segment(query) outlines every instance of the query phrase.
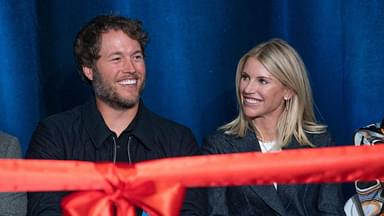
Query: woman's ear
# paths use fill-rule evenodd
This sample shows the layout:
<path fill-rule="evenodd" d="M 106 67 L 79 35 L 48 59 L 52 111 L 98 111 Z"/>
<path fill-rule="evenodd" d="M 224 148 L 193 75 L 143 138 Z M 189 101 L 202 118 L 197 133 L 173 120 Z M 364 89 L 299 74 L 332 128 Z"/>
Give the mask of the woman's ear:
<path fill-rule="evenodd" d="M 284 100 L 290 100 L 294 95 L 294 94 L 293 90 L 289 89 L 286 89 L 285 95 L 284 96 Z"/>
<path fill-rule="evenodd" d="M 84 66 L 81 68 L 83 69 L 83 73 L 88 79 L 89 80 L 93 80 L 93 70 L 91 68 Z"/>

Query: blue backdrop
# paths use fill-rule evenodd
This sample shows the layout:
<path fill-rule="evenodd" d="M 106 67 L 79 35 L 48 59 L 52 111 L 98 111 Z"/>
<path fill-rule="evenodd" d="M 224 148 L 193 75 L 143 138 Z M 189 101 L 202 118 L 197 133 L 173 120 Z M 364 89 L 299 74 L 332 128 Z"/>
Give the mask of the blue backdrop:
<path fill-rule="evenodd" d="M 291 43 L 302 56 L 310 74 L 319 120 L 328 124 L 338 144 L 350 144 L 353 130 L 364 125 L 381 120 L 384 116 L 384 71 L 384 21 L 384 1 L 336 0 L 313 1 L 303 0 L 289 1 L 283 0 L 245 1 L 219 0 L 214 1 L 196 0 L 173 1 L 169 0 L 154 1 L 100 0 L 85 1 L 71 0 L 31 1 L 18 0 L 14 1 L 0 1 L 0 98 L 0 129 L 18 137 L 26 151 L 29 139 L 39 119 L 51 114 L 65 110 L 83 102 L 91 93 L 90 88 L 80 80 L 74 65 L 72 46 L 76 32 L 92 17 L 99 14 L 119 14 L 141 19 L 150 35 L 150 42 L 146 50 L 148 79 L 143 98 L 146 104 L 154 111 L 176 121 L 191 127 L 200 143 L 205 136 L 236 115 L 234 80 L 236 64 L 241 56 L 253 46 L 272 37 L 280 37 Z"/>

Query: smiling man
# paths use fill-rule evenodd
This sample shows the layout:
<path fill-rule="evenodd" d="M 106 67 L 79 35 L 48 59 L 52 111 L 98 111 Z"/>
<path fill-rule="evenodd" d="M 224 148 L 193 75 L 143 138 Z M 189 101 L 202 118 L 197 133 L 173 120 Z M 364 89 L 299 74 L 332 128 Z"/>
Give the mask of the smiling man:
<path fill-rule="evenodd" d="M 27 154 L 27 158 L 40 159 L 73 160 L 95 161 L 93 162 L 106 161 L 133 163 L 147 160 L 198 154 L 198 148 L 191 130 L 181 125 L 156 115 L 146 108 L 140 96 L 145 84 L 146 72 L 144 57 L 144 50 L 147 40 L 147 35 L 142 29 L 141 22 L 120 16 L 98 16 L 85 25 L 77 36 L 74 48 L 81 77 L 93 87 L 94 95 L 88 102 L 71 110 L 48 117 L 40 122 L 32 137 Z M 66 192 L 46 192 L 44 193 L 28 193 L 28 215 L 61 215 L 60 202 Z M 205 215 L 204 196 L 200 190 L 189 190 L 180 215 Z"/>

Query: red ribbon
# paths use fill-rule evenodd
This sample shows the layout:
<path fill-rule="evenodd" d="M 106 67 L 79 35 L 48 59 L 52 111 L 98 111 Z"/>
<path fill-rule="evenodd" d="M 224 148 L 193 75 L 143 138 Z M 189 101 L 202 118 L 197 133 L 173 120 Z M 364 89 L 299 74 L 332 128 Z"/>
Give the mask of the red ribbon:
<path fill-rule="evenodd" d="M 178 215 L 183 197 L 183 187 L 228 186 L 234 185 L 284 183 L 300 183 L 349 182 L 359 180 L 384 179 L 384 145 L 376 145 L 374 146 L 356 146 L 292 150 L 266 154 L 258 153 L 240 153 L 234 154 L 170 158 L 138 163 L 133 166 L 125 165 L 115 165 L 111 163 L 100 164 L 89 162 L 67 161 L 31 160 L 0 160 L 0 191 L 8 192 L 27 191 L 71 191 L 78 190 L 83 192 L 74 193 L 65 199 L 63 206 L 67 215 L 106 215 L 110 215 L 114 205 L 118 214 L 133 216 L 135 206 L 142 208 L 152 216 Z"/>
<path fill-rule="evenodd" d="M 80 216 L 87 215 L 109 216 L 114 214 L 115 209 L 118 215 L 125 215 L 132 216 L 136 215 L 135 211 L 135 207 L 139 207 L 143 209 L 152 216 L 160 216 L 164 215 L 174 216 L 178 215 L 181 207 L 184 195 L 184 188 L 179 184 L 161 182 L 157 182 L 152 180 L 143 182 L 134 182 L 135 170 L 134 166 L 126 165 L 121 165 L 114 166 L 110 164 L 96 164 L 96 168 L 110 185 L 105 190 L 80 192 L 73 193 L 63 199 L 62 204 L 64 211 L 64 215 Z"/>
<path fill-rule="evenodd" d="M 183 187 L 179 184 L 160 182 L 148 181 L 140 183 L 132 181 L 132 177 L 136 174 L 133 166 L 122 165 L 116 166 L 109 164 L 97 164 L 96 167 L 110 184 L 110 187 L 102 191 L 91 191 L 74 193 L 64 198 L 62 202 L 62 206 L 64 210 L 64 215 L 79 216 L 87 215 L 102 216 L 113 216 L 116 209 L 117 215 L 125 215 L 132 216 L 136 215 L 135 211 L 135 207 L 139 207 L 143 209 L 152 216 L 177 216 L 181 207 L 185 191 Z M 121 176 L 128 177 L 123 181 Z"/>

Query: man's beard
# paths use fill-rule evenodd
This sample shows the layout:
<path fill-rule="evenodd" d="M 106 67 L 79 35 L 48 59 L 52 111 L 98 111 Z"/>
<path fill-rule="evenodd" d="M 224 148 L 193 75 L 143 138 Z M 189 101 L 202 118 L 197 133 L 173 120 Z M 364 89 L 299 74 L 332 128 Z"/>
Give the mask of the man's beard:
<path fill-rule="evenodd" d="M 95 93 L 95 95 L 107 104 L 112 107 L 119 110 L 124 110 L 129 109 L 133 107 L 138 104 L 141 92 L 144 88 L 144 84 L 143 83 L 140 87 L 139 92 L 139 96 L 135 98 L 124 98 L 120 96 L 114 87 L 105 80 L 97 69 L 94 69 L 93 79 L 92 83 Z"/>

